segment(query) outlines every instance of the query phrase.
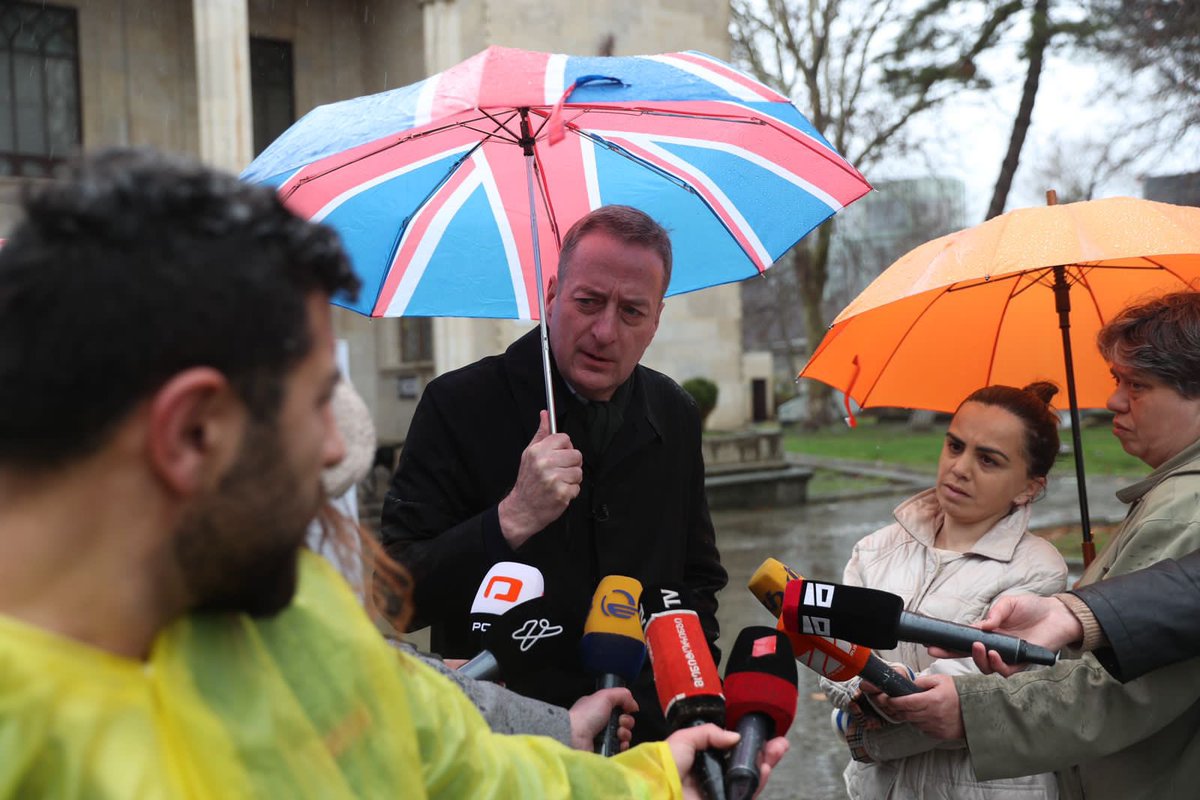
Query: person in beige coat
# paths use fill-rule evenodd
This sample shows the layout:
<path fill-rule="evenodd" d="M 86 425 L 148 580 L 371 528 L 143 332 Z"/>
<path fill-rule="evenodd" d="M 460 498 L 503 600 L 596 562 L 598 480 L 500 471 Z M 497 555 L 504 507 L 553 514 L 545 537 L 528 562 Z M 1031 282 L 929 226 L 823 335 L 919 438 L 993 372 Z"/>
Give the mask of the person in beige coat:
<path fill-rule="evenodd" d="M 983 776 L 1001 777 L 1055 769 L 1062 798 L 1094 800 L 1153 800 L 1196 797 L 1200 778 L 1200 658 L 1161 667 L 1125 684 L 1117 681 L 1091 653 L 1072 653 L 1053 667 L 1005 678 L 999 675 L 933 676 L 917 680 L 929 690 L 907 698 L 880 698 L 881 705 L 936 737 L 967 741 L 974 769 Z M 1166 558 L 1180 558 L 1200 548 L 1200 292 L 1186 290 L 1135 304 L 1108 322 L 1098 336 L 1098 346 L 1115 379 L 1108 406 L 1113 415 L 1113 433 L 1125 449 L 1153 471 L 1116 495 L 1129 506 L 1127 517 L 1079 581 L 1082 587 L 1139 570 Z"/>
<path fill-rule="evenodd" d="M 1052 384 L 1040 383 L 1021 389 L 996 385 L 974 392 L 960 407 L 949 425 L 939 461 L 936 486 L 905 501 L 894 511 L 895 522 L 858 542 L 843 575 L 844 583 L 888 591 L 903 597 L 907 610 L 961 623 L 977 623 L 997 597 L 1020 593 L 1053 594 L 1066 588 L 1067 566 L 1053 545 L 1029 533 L 1030 504 L 1044 490 L 1047 474 L 1058 451 L 1057 419 L 1047 403 L 1056 391 Z M 975 776 L 964 741 L 943 741 L 924 735 L 916 727 L 887 720 L 862 699 L 857 680 L 845 683 L 822 681 L 835 708 L 835 723 L 846 736 L 853 758 L 844 773 L 848 794 L 856 800 L 918 797 L 963 800 L 1044 800 L 1058 797 L 1053 775 L 1045 774 L 982 782 Z M 958 675 L 976 671 L 970 659 L 933 659 L 923 646 L 901 642 L 897 648 L 878 653 L 899 669 L 921 674 Z"/>

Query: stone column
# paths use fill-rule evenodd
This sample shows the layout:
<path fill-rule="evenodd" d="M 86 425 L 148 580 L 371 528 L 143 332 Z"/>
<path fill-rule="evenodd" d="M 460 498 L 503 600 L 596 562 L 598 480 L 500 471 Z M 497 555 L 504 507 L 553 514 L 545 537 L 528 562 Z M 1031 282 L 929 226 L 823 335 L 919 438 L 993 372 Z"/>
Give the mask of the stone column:
<path fill-rule="evenodd" d="M 195 31 L 200 157 L 206 164 L 236 173 L 245 168 L 253 158 L 253 137 L 247 0 L 192 0 Z"/>

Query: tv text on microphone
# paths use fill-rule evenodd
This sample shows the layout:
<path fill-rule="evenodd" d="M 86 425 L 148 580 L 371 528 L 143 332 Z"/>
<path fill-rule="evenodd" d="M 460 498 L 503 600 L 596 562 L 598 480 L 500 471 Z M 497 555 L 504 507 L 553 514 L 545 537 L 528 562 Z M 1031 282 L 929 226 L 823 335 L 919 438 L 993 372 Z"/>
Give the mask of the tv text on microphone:
<path fill-rule="evenodd" d="M 673 585 L 644 588 L 639 604 L 639 610 L 659 700 L 670 729 L 675 730 L 710 723 L 724 726 L 725 704 L 718 672 L 699 620 L 685 589 Z M 725 800 L 724 777 L 720 754 L 707 749 L 697 753 L 692 770 L 699 783 L 702 794 L 710 800 Z"/>

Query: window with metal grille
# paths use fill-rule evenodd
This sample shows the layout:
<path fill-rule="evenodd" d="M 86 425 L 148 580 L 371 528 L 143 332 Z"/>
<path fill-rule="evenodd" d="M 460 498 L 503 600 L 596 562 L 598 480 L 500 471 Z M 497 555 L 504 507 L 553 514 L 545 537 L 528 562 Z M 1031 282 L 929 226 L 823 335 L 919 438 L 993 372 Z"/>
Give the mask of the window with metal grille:
<path fill-rule="evenodd" d="M 292 45 L 286 41 L 252 37 L 250 41 L 251 87 L 255 155 L 260 153 L 295 121 Z"/>
<path fill-rule="evenodd" d="M 77 13 L 75 9 L 55 7 L 39 2 L 2 2 L 0 6 L 0 175 L 36 177 L 49 176 L 57 164 L 77 153 L 82 140 L 80 103 Z"/>

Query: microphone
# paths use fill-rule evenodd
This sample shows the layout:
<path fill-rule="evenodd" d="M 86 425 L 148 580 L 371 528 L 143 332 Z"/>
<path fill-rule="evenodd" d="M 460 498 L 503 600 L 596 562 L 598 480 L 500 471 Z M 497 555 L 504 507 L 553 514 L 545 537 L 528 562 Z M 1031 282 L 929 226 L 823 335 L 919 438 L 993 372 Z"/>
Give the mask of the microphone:
<path fill-rule="evenodd" d="M 742 737 L 731 754 L 726 773 L 726 789 L 729 800 L 746 800 L 752 797 L 760 782 L 757 758 L 767 740 L 786 733 L 793 721 L 798 701 L 796 664 L 790 642 L 785 633 L 763 626 L 751 626 L 742 630 L 729 656 L 724 685 L 727 714 L 727 727 L 738 730 Z"/>
<path fill-rule="evenodd" d="M 597 689 L 625 686 L 634 682 L 641 671 L 646 657 L 646 647 L 641 626 L 637 614 L 642 585 L 636 579 L 618 575 L 610 575 L 601 580 L 594 594 L 590 611 L 586 619 L 580 646 L 581 659 L 585 670 L 597 677 Z M 612 710 L 609 721 L 599 740 L 597 752 L 607 757 L 619 752 L 618 732 L 621 709 L 617 707 Z"/>
<path fill-rule="evenodd" d="M 725 704 L 718 672 L 687 589 L 673 585 L 644 588 L 639 603 L 639 614 L 652 667 L 656 689 L 668 726 L 672 731 L 708 723 L 724 726 Z M 725 800 L 724 779 L 718 754 L 710 750 L 698 752 L 692 769 L 700 784 L 701 793 L 710 800 Z"/>
<path fill-rule="evenodd" d="M 788 631 L 781 615 L 786 587 L 790 582 L 800 579 L 798 573 L 774 558 L 767 558 L 752 576 L 749 585 L 750 590 L 773 615 L 780 617 L 777 628 L 785 631 L 792 645 L 796 660 L 825 677 L 841 682 L 859 675 L 890 696 L 905 696 L 923 691 L 906 677 L 901 675 L 866 647 L 848 641 Z"/>
<path fill-rule="evenodd" d="M 788 630 L 850 639 L 868 646 L 889 649 L 901 640 L 926 645 L 933 645 L 960 652 L 970 652 L 973 642 L 982 642 L 988 649 L 996 651 L 1007 664 L 1028 663 L 1050 665 L 1056 663 L 1057 655 L 1048 649 L 1013 636 L 985 631 L 963 624 L 950 622 L 903 610 L 903 598 L 886 591 L 801 579 L 786 587 L 782 618 Z"/>
<path fill-rule="evenodd" d="M 482 635 L 496 619 L 515 606 L 544 594 L 544 581 L 542 573 L 535 567 L 517 562 L 505 561 L 494 564 L 484 577 L 480 584 L 470 610 L 470 627 L 472 642 L 477 648 L 482 648 Z"/>
<path fill-rule="evenodd" d="M 562 661 L 571 655 L 579 628 L 572 630 L 569 622 L 552 608 L 543 596 L 524 602 L 494 620 L 483 633 L 483 650 L 459 669 L 460 674 L 475 680 L 496 680 L 505 675 L 519 674 L 553 663 Z"/>

